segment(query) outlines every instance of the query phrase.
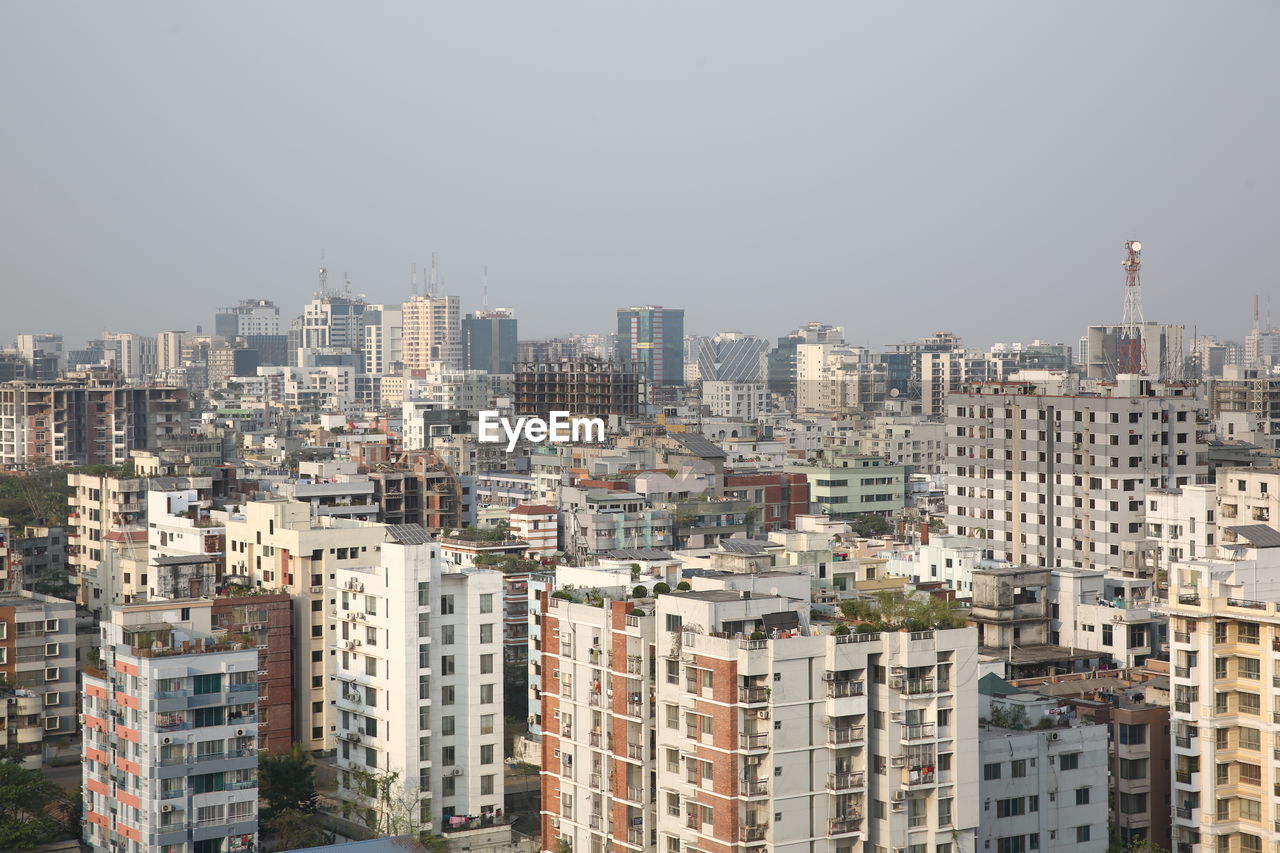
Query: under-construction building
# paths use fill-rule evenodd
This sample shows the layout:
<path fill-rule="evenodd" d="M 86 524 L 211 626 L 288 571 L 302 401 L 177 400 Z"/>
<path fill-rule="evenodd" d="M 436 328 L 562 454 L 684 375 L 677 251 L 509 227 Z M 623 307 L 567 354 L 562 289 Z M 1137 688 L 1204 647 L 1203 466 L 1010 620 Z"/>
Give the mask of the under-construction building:
<path fill-rule="evenodd" d="M 189 390 L 174 386 L 125 384 L 118 376 L 82 373 L 51 381 L 18 381 L 0 384 L 0 468 L 22 469 L 53 465 L 119 465 L 128 461 L 131 450 L 151 447 L 163 440 L 186 436 L 189 432 Z"/>
<path fill-rule="evenodd" d="M 518 415 L 534 415 L 545 417 L 552 411 L 566 411 L 575 416 L 596 417 L 634 417 L 641 414 L 642 407 L 647 400 L 647 387 L 638 368 L 630 363 L 592 359 L 564 359 L 554 362 L 524 362 L 514 364 L 515 380 L 515 410 Z"/>

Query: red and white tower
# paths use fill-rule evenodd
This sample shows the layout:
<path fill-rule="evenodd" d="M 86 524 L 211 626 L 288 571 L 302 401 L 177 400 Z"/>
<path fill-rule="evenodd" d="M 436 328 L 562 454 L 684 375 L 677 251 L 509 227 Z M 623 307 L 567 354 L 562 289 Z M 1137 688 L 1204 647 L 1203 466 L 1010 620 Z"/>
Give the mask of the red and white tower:
<path fill-rule="evenodd" d="M 1147 374 L 1147 367 L 1144 338 L 1140 272 L 1142 243 L 1134 240 L 1126 241 L 1127 257 L 1122 263 L 1126 270 L 1126 281 L 1124 315 L 1120 332 L 1117 374 Z"/>

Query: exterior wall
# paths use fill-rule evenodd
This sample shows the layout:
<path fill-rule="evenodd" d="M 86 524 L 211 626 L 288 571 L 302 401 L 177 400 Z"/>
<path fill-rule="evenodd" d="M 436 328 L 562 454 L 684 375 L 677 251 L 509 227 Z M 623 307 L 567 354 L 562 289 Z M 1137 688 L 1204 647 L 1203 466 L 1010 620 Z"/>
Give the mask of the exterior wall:
<path fill-rule="evenodd" d="M 38 768 L 77 732 L 75 606 L 69 602 L 28 592 L 10 592 L 0 595 L 0 674 L 4 686 L 0 688 L 0 704 L 6 704 L 8 718 L 2 741 L 4 747 L 21 752 L 25 767 Z"/>
<path fill-rule="evenodd" d="M 1059 569 L 1051 572 L 1049 594 L 1051 613 L 1049 642 L 1054 645 L 1096 651 L 1108 655 L 1117 666 L 1125 669 L 1142 665 L 1150 657 L 1158 655 L 1164 647 L 1165 619 L 1159 612 L 1152 580 L 1119 577 L 1094 570 Z"/>
<path fill-rule="evenodd" d="M 287 594 L 252 594 L 217 598 L 212 602 L 212 627 L 226 629 L 229 633 L 252 636 L 258 651 L 259 710 L 258 747 L 268 753 L 277 754 L 287 753 L 295 740 L 293 706 L 294 652 L 292 602 Z"/>
<path fill-rule="evenodd" d="M 787 473 L 801 474 L 808 478 L 811 512 L 824 512 L 835 518 L 850 518 L 856 515 L 867 514 L 888 516 L 905 507 L 905 470 L 884 458 L 819 452 L 814 454 L 815 461 L 811 463 L 788 462 L 785 467 Z"/>
<path fill-rule="evenodd" d="M 1171 488 L 1195 484 L 1208 474 L 1202 402 L 1177 385 L 1164 395 L 1140 396 L 1136 385 L 1115 387 L 1113 396 L 1057 396 L 1021 393 L 1023 385 L 990 385 L 977 394 L 954 394 L 947 403 L 946 523 L 951 534 L 981 539 L 997 559 L 1047 567 L 1122 568 L 1122 545 L 1145 539 L 1146 494 L 1153 487 Z"/>
<path fill-rule="evenodd" d="M 1108 849 L 1108 727 L 1088 724 L 1071 727 L 1026 731 L 989 728 L 980 733 L 982 779 L 976 795 L 983 809 L 978 837 L 980 849 L 997 851 L 1005 849 L 1102 853 Z"/>

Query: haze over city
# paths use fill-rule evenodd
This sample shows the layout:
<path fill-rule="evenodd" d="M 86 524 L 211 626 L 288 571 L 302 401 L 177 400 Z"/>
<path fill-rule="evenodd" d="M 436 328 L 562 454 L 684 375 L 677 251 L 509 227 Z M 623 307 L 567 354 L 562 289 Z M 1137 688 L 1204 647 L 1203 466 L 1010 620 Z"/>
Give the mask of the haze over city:
<path fill-rule="evenodd" d="M 1147 318 L 1232 337 L 1249 328 L 1252 296 L 1274 289 L 1268 249 L 1277 211 L 1279 121 L 1270 106 L 1280 65 L 1273 43 L 1280 12 L 1273 3 L 987 4 L 435 4 L 225 3 L 207 5 L 6 3 L 0 10 L 0 74 L 4 75 L 0 223 L 5 239 L 0 337 L 55 326 L 71 341 L 109 330 L 148 332 L 206 324 L 214 308 L 247 296 L 271 298 L 292 311 L 313 293 L 322 250 L 334 281 L 380 302 L 408 296 L 410 266 L 439 251 L 447 291 L 462 295 L 464 311 L 480 308 L 482 271 L 487 266 L 492 304 L 515 308 L 527 337 L 610 330 L 616 306 L 642 302 L 685 307 L 691 332 L 736 329 L 772 337 L 815 317 L 846 326 L 849 341 L 878 346 L 946 328 L 979 345 L 1016 336 L 1073 343 L 1088 324 L 1121 320 L 1123 240 L 1143 240 Z"/>

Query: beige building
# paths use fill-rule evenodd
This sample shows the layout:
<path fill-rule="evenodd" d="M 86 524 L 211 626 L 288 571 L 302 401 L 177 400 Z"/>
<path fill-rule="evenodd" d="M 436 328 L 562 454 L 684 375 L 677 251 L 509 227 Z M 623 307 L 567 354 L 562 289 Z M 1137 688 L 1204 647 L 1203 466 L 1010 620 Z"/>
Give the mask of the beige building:
<path fill-rule="evenodd" d="M 299 740 L 310 750 L 334 748 L 334 713 L 326 683 L 332 667 L 326 652 L 332 638 L 326 637 L 325 591 L 338 569 L 380 566 L 380 547 L 386 536 L 383 524 L 312 515 L 308 504 L 281 498 L 246 503 L 243 514 L 231 514 L 226 524 L 227 579 L 240 578 L 249 586 L 288 592 L 294 601 L 295 672 L 294 727 Z"/>
<path fill-rule="evenodd" d="M 458 296 L 424 296 L 416 295 L 402 305 L 403 358 L 407 370 L 427 370 L 440 361 L 451 368 L 462 369 L 460 302 Z"/>

